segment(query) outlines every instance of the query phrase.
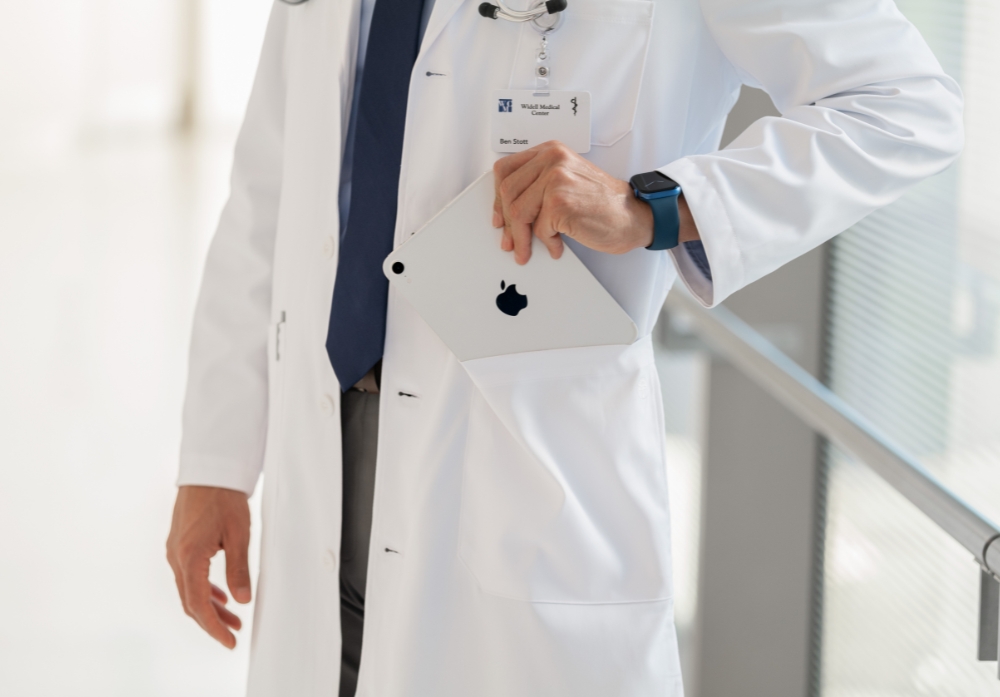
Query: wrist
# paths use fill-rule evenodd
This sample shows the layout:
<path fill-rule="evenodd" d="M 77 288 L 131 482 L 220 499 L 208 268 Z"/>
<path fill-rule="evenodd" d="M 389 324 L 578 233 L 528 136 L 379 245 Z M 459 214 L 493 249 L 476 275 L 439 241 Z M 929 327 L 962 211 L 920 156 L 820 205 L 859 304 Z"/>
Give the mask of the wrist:
<path fill-rule="evenodd" d="M 652 244 L 654 237 L 654 227 L 655 223 L 652 208 L 646 201 L 636 198 L 629 188 L 629 205 L 631 216 L 631 223 L 629 228 L 631 233 L 630 249 L 644 248 Z"/>
<path fill-rule="evenodd" d="M 634 233 L 633 238 L 632 248 L 647 248 L 653 242 L 655 234 L 655 221 L 651 205 L 647 201 L 631 196 L 631 206 L 634 210 L 632 215 L 633 221 L 632 229 Z M 677 207 L 679 220 L 678 243 L 700 241 L 700 235 L 692 214 L 682 192 L 677 199 Z"/>
<path fill-rule="evenodd" d="M 636 198 L 647 204 L 651 210 L 653 221 L 653 237 L 646 249 L 657 251 L 673 249 L 681 243 L 680 234 L 680 219 L 678 207 L 678 200 L 681 193 L 681 187 L 676 181 L 656 170 L 634 175 L 629 182 Z"/>

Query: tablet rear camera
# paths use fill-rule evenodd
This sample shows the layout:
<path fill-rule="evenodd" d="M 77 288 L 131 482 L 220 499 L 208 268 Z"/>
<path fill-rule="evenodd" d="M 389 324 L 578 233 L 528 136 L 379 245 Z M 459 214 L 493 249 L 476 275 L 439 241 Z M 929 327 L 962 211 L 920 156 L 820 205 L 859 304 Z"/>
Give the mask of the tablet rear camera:
<path fill-rule="evenodd" d="M 403 263 L 398 261 L 394 262 L 391 268 L 394 273 L 398 275 L 398 274 L 402 274 L 405 268 Z"/>

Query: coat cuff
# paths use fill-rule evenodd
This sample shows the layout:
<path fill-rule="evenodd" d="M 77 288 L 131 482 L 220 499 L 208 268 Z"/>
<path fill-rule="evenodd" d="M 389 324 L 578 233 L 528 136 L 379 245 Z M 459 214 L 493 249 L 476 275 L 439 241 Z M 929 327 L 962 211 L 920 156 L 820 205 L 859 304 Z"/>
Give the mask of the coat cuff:
<path fill-rule="evenodd" d="M 680 184 L 684 198 L 691 212 L 698 229 L 712 273 L 712 279 L 708 281 L 684 249 L 677 248 L 670 252 L 680 276 L 687 288 L 705 307 L 713 307 L 744 285 L 744 265 L 733 227 L 719 194 L 714 186 L 695 164 L 694 156 L 680 159 L 657 170 Z"/>
<path fill-rule="evenodd" d="M 691 292 L 704 304 L 710 304 L 714 294 L 714 290 L 709 263 L 707 270 L 699 265 L 692 255 L 688 245 L 692 242 L 685 242 L 670 250 L 670 251 L 679 274 Z"/>
<path fill-rule="evenodd" d="M 181 454 L 177 486 L 205 486 L 229 489 L 244 492 L 248 497 L 252 495 L 260 474 L 259 467 L 248 466 L 248 463 L 219 457 L 189 454 Z"/>

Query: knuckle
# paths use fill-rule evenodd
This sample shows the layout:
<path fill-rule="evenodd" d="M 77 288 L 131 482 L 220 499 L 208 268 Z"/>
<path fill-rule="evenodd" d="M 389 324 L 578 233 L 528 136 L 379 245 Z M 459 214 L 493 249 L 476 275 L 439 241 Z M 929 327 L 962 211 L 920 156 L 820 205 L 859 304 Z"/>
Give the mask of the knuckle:
<path fill-rule="evenodd" d="M 563 163 L 570 159 L 573 153 L 564 143 L 557 141 L 552 141 L 551 151 L 553 156 L 558 163 Z"/>
<path fill-rule="evenodd" d="M 191 541 L 182 541 L 177 546 L 175 554 L 178 561 L 182 567 L 186 566 L 196 559 L 199 555 L 199 547 Z"/>
<path fill-rule="evenodd" d="M 568 205 L 568 198 L 563 192 L 552 192 L 547 201 L 548 206 L 553 212 L 558 213 L 563 211 Z"/>
<path fill-rule="evenodd" d="M 567 164 L 568 163 L 562 163 L 553 170 L 553 176 L 557 184 L 562 185 L 568 185 L 572 183 L 573 179 L 573 174 Z"/>

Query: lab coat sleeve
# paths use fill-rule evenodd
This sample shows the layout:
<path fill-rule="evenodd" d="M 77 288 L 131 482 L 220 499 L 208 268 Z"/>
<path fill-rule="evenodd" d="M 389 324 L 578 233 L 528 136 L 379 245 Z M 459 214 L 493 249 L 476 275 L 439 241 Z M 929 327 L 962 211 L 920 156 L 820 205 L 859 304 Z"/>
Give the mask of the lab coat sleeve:
<path fill-rule="evenodd" d="M 252 493 L 262 468 L 268 403 L 267 348 L 271 306 L 271 277 L 282 170 L 284 93 L 283 60 L 287 12 L 285 4 L 276 1 L 266 32 L 260 62 L 243 124 L 236 143 L 229 196 L 208 253 L 194 319 L 184 411 L 178 486 L 189 485 L 215 486 Z"/>
<path fill-rule="evenodd" d="M 874 210 L 897 199 L 909 186 L 945 168 L 959 155 L 963 141 L 961 92 L 956 82 L 946 75 L 921 36 L 890 0 L 700 0 L 703 16 L 715 41 L 746 84 L 762 88 L 769 94 L 782 116 L 759 119 L 721 152 L 684 157 L 659 169 L 680 183 L 698 228 L 713 273 L 709 282 L 679 249 L 672 256 L 686 285 L 706 307 L 717 305 L 727 296 L 831 238 Z"/>

